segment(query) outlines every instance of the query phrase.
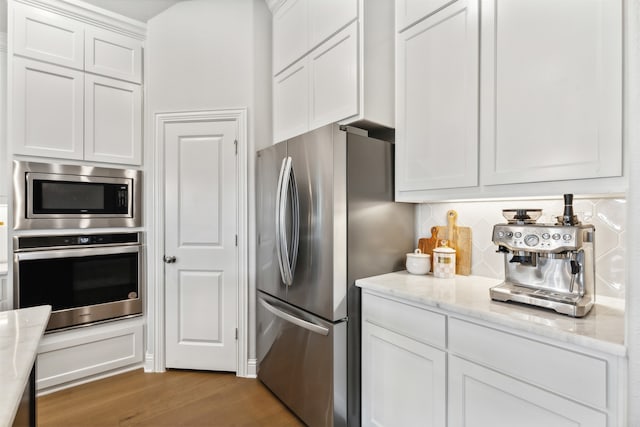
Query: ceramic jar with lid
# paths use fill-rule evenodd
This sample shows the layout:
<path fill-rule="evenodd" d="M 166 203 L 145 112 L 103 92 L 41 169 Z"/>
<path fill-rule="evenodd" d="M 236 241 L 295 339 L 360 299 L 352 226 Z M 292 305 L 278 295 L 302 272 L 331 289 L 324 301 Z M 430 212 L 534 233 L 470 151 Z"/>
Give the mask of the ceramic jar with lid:
<path fill-rule="evenodd" d="M 427 274 L 431 269 L 431 255 L 422 253 L 420 249 L 416 249 L 414 253 L 410 253 L 406 254 L 406 268 L 409 273 L 414 274 Z"/>
<path fill-rule="evenodd" d="M 456 267 L 456 251 L 452 248 L 448 246 L 448 241 L 442 240 L 439 247 L 433 249 L 433 255 L 434 258 L 433 263 L 433 273 L 435 277 L 451 279 L 455 277 Z"/>

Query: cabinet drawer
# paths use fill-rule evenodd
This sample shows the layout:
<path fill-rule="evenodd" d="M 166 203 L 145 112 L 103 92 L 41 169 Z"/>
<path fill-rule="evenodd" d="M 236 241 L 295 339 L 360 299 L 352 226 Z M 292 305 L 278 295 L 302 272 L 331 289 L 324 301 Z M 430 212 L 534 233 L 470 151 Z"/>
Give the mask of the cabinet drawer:
<path fill-rule="evenodd" d="M 607 382 L 607 360 L 594 357 L 535 341 L 519 336 L 453 318 L 449 318 L 449 349 L 451 354 L 455 354 L 530 383 L 599 408 L 606 408 L 608 391 Z"/>
<path fill-rule="evenodd" d="M 399 302 L 382 298 L 363 291 L 362 306 L 362 321 L 372 323 L 427 344 L 441 348 L 446 348 L 446 319 L 444 315 Z"/>

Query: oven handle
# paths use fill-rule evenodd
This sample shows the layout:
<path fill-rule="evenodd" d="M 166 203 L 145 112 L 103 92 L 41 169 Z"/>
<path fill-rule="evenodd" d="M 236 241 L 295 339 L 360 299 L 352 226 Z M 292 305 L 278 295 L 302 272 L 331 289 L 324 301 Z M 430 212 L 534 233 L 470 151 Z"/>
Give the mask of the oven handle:
<path fill-rule="evenodd" d="M 65 258 L 72 258 L 103 255 L 108 255 L 128 253 L 140 253 L 141 249 L 140 245 L 130 246 L 115 246 L 100 248 L 101 247 L 65 249 L 45 250 L 40 250 L 25 252 L 16 252 L 14 255 L 15 260 L 19 261 L 28 260 L 50 259 Z"/>

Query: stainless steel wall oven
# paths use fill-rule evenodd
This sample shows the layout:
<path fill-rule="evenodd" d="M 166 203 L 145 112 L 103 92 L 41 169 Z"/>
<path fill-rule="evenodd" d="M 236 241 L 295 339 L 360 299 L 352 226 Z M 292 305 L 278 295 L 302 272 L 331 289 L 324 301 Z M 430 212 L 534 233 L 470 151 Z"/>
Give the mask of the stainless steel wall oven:
<path fill-rule="evenodd" d="M 33 162 L 14 161 L 14 229 L 62 229 L 108 227 L 136 227 L 141 225 L 141 171 L 136 170 L 103 168 L 83 166 L 37 163 Z"/>
<path fill-rule="evenodd" d="M 142 315 L 143 263 L 142 232 L 127 232 L 122 233 L 31 236 L 14 236 L 14 285 L 15 305 L 19 308 L 48 304 L 52 306 L 52 313 L 46 331 L 79 326 L 129 316 Z"/>

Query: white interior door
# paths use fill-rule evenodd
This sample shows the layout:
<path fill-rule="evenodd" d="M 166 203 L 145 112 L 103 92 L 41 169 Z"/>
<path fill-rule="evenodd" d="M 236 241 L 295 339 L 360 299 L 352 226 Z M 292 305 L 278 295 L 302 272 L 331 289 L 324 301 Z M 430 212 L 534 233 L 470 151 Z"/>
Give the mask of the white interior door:
<path fill-rule="evenodd" d="M 238 230 L 237 207 L 238 179 L 235 142 L 238 134 L 238 121 L 231 120 L 210 120 L 167 123 L 165 129 L 165 297 L 166 368 L 175 368 L 230 371 L 237 371 L 236 345 L 238 268 L 237 234 Z"/>

